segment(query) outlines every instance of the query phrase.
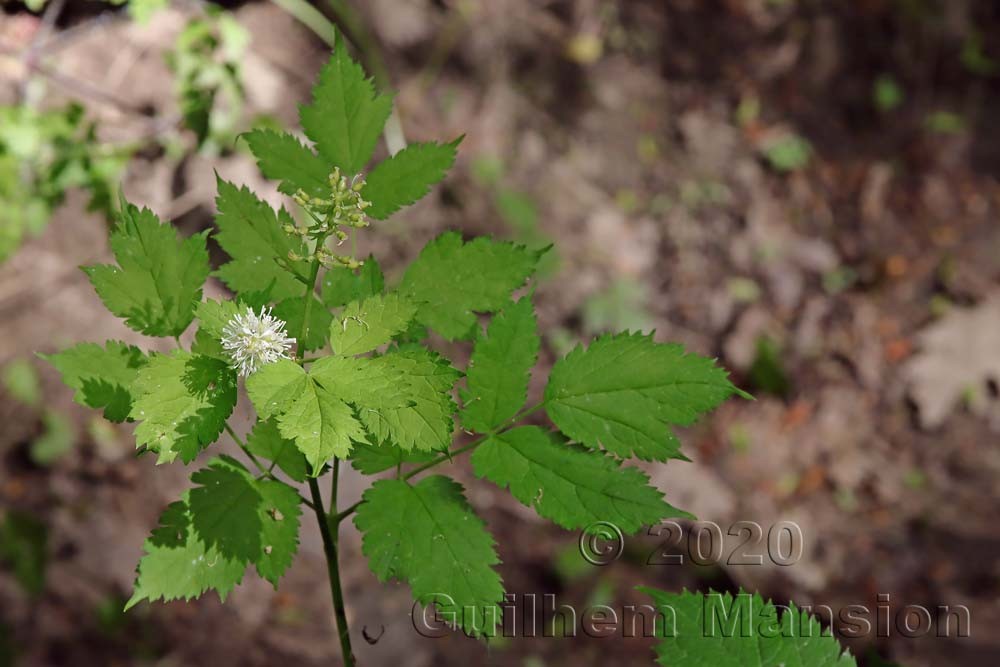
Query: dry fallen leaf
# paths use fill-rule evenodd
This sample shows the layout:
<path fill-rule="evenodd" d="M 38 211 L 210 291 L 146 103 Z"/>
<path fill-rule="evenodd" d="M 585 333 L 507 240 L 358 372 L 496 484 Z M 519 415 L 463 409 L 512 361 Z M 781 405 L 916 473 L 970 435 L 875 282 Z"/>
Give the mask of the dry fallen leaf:
<path fill-rule="evenodd" d="M 985 414 L 991 405 L 990 383 L 1000 382 L 1000 297 L 995 296 L 972 308 L 956 308 L 918 334 L 917 343 L 919 350 L 902 369 L 911 396 L 918 406 L 920 426 L 929 429 L 941 425 L 958 403 L 963 402 L 976 414 Z"/>

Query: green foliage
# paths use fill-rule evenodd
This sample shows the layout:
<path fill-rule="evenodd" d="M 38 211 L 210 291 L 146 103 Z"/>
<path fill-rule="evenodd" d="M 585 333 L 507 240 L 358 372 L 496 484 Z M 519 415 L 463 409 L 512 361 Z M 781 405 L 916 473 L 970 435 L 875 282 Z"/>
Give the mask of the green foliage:
<path fill-rule="evenodd" d="M 33 441 L 29 452 L 33 462 L 41 466 L 47 466 L 51 465 L 68 452 L 72 447 L 76 434 L 73 422 L 67 417 L 53 410 L 47 410 L 41 415 L 44 428 L 42 435 Z"/>
<path fill-rule="evenodd" d="M 59 109 L 40 111 L 27 106 L 0 106 L 0 207 L 4 221 L 0 226 L 0 262 L 4 261 L 20 244 L 25 237 L 40 233 L 69 190 L 81 188 L 91 197 L 87 209 L 108 214 L 112 211 L 112 185 L 119 177 L 129 152 L 99 144 L 96 140 L 94 126 L 84 120 L 83 109 L 75 104 Z"/>
<path fill-rule="evenodd" d="M 239 188 L 219 178 L 218 188 L 216 224 L 219 230 L 214 238 L 232 259 L 219 269 L 217 275 L 235 292 L 255 292 L 268 290 L 274 300 L 303 296 L 304 287 L 298 278 L 301 265 L 288 261 L 289 253 L 305 253 L 302 242 L 284 232 L 283 225 L 295 223 L 284 208 L 276 212 L 246 187 Z M 288 272 L 283 266 L 291 266 L 296 272 Z"/>
<path fill-rule="evenodd" d="M 791 172 L 805 168 L 811 159 L 813 150 L 811 144 L 804 138 L 795 134 L 788 134 L 779 137 L 769 143 L 765 148 L 765 155 L 771 167 L 780 172 Z"/>
<path fill-rule="evenodd" d="M 384 289 L 384 277 L 377 260 L 373 257 L 369 257 L 358 271 L 340 270 L 329 271 L 325 276 L 322 282 L 322 301 L 327 308 L 337 308 L 353 301 L 359 301 L 377 294 L 381 294 Z"/>
<path fill-rule="evenodd" d="M 690 516 L 670 505 L 643 472 L 622 460 L 683 458 L 671 426 L 686 426 L 733 394 L 743 395 L 713 361 L 639 334 L 605 335 L 556 362 L 540 403 L 524 408 L 541 343 L 530 295 L 511 296 L 527 284 L 547 251 L 482 237 L 465 242 L 456 231 L 430 241 L 398 282 L 388 284 L 377 261 L 336 254 L 336 248 L 372 223 L 421 198 L 451 168 L 459 142 L 416 144 L 375 166 L 363 177 L 393 100 L 375 89 L 340 44 L 300 114 L 311 146 L 279 131 L 256 130 L 244 135 L 262 171 L 300 208 L 301 217 L 271 207 L 248 189 L 218 179 L 216 241 L 229 257 L 216 272 L 235 297 L 201 301 L 209 267 L 205 233 L 184 239 L 149 212 L 126 204 L 110 242 L 119 265 L 85 268 L 106 306 L 142 334 L 177 337 L 177 350 L 147 353 L 123 343 L 84 343 L 47 357 L 83 404 L 103 409 L 110 420 L 134 420 L 137 447 L 157 453 L 158 463 L 192 462 L 227 429 L 254 469 L 226 456 L 215 457 L 191 476 L 193 487 L 167 508 L 146 544 L 129 608 L 142 600 L 192 599 L 211 589 L 224 599 L 251 566 L 275 587 L 297 552 L 302 497 L 282 479 L 308 483 L 329 559 L 339 523 L 353 512 L 371 568 L 380 580 L 404 579 L 417 600 L 472 636 L 494 636 L 503 592 L 494 542 L 457 483 L 445 476 L 413 477 L 473 449 L 473 469 L 560 526 L 574 530 L 610 520 L 629 533 L 667 517 Z M 396 469 L 396 478 L 376 481 L 355 507 L 326 509 L 316 478 L 348 461 L 364 475 Z M 444 338 L 471 350 L 459 410 L 453 395 L 463 373 L 449 358 L 419 342 Z M 227 423 L 238 401 L 239 371 L 257 416 L 244 443 Z M 456 415 L 476 440 L 454 447 Z M 523 425 L 522 420 L 544 410 L 556 428 Z M 198 325 L 189 351 L 179 339 L 196 316 Z M 346 628 L 340 628 L 345 656 L 350 652 Z M 334 593 L 338 613 L 344 602 Z"/>
<path fill-rule="evenodd" d="M 494 317 L 486 333 L 477 338 L 467 372 L 467 389 L 462 395 L 464 407 L 460 416 L 464 427 L 485 434 L 509 421 L 525 403 L 531 368 L 535 365 L 539 347 L 536 321 L 530 298 L 526 297 L 510 305 Z"/>
<path fill-rule="evenodd" d="M 679 451 L 679 442 L 666 425 L 687 426 L 734 394 L 748 396 L 731 384 L 725 371 L 708 359 L 685 352 L 680 345 L 654 343 L 651 336 L 624 333 L 599 337 L 586 349 L 580 345 L 554 366 L 545 391 L 546 409 L 550 418 L 569 437 L 593 449 L 603 448 L 623 458 L 634 456 L 641 459 L 665 461 L 670 458 L 683 458 Z"/>
<path fill-rule="evenodd" d="M 199 597 L 209 589 L 215 590 L 223 601 L 242 578 L 246 567 L 245 563 L 233 558 L 226 558 L 216 548 L 208 546 L 194 531 L 189 502 L 189 493 L 185 493 L 181 500 L 171 504 L 160 517 L 159 526 L 144 544 L 144 554 L 137 568 L 138 574 L 132 596 L 125 606 L 127 610 L 143 600 L 188 600 Z"/>
<path fill-rule="evenodd" d="M 163 224 L 149 209 L 140 210 L 123 200 L 120 221 L 111 235 L 110 244 L 119 266 L 97 265 L 84 268 L 99 296 L 111 312 L 125 319 L 126 326 L 151 336 L 179 336 L 192 321 L 195 305 L 201 298 L 203 284 L 209 272 L 206 232 L 181 240 L 171 226 Z"/>
<path fill-rule="evenodd" d="M 302 453 L 297 449 L 295 442 L 282 436 L 278 427 L 274 420 L 257 421 L 252 431 L 248 436 L 246 444 L 251 453 L 272 462 L 291 479 L 298 482 L 305 481 L 308 473 L 307 461 Z"/>
<path fill-rule="evenodd" d="M 12 398 L 29 407 L 37 407 L 41 400 L 41 388 L 36 370 L 29 360 L 21 358 L 12 361 L 2 370 L 2 381 L 5 390 Z"/>
<path fill-rule="evenodd" d="M 314 363 L 309 374 L 329 391 L 355 407 L 368 435 L 367 440 L 378 443 L 389 441 L 406 450 L 438 450 L 447 448 L 451 438 L 455 408 L 450 392 L 459 375 L 445 359 L 430 351 L 413 346 L 372 358 L 323 357 Z"/>
<path fill-rule="evenodd" d="M 158 463 L 169 463 L 179 456 L 186 463 L 190 463 L 202 449 L 217 439 L 236 404 L 236 375 L 222 360 L 177 349 L 169 355 L 156 354 L 151 356 L 147 364 L 140 369 L 131 387 L 134 397 L 134 402 L 129 417 L 140 422 L 135 431 L 136 443 L 158 454 Z"/>
<path fill-rule="evenodd" d="M 533 272 L 537 262 L 544 253 L 532 251 L 522 246 L 481 237 L 465 244 L 458 233 L 450 232 L 441 235 L 426 246 L 419 256 L 407 269 L 399 289 L 418 304 L 417 320 L 450 340 L 469 338 L 476 320 L 475 312 L 493 312 L 503 307 L 514 290 L 521 286 Z"/>
<path fill-rule="evenodd" d="M 661 638 L 655 649 L 659 663 L 665 667 L 680 665 L 711 665 L 719 667 L 741 667 L 748 665 L 799 667 L 853 667 L 856 662 L 819 623 L 815 618 L 791 604 L 785 608 L 762 600 L 759 594 L 739 593 L 735 598 L 728 593 L 710 593 L 706 596 L 686 591 L 679 594 L 666 593 L 655 589 L 640 587 L 641 591 L 651 596 L 658 607 L 673 610 L 663 615 L 665 622 L 657 622 L 656 635 Z"/>
<path fill-rule="evenodd" d="M 511 492 L 520 502 L 535 509 L 542 516 L 567 529 L 580 529 L 600 521 L 610 521 L 627 533 L 634 533 L 644 525 L 657 523 L 664 517 L 691 517 L 662 501 L 663 493 L 649 485 L 648 477 L 636 468 L 624 467 L 614 458 L 563 442 L 560 438 L 537 427 L 527 425 L 491 437 L 472 454 L 472 462 L 477 476 L 488 478 L 502 488 L 509 487 Z"/>
<path fill-rule="evenodd" d="M 48 559 L 48 530 L 45 524 L 28 514 L 20 512 L 0 513 L 0 563 L 9 568 L 20 585 L 31 595 L 40 595 L 45 586 L 45 576 Z"/>
<path fill-rule="evenodd" d="M 766 336 L 761 336 L 756 342 L 755 356 L 748 373 L 751 384 L 760 390 L 781 397 L 787 396 L 791 388 L 790 381 L 782 360 L 782 352 L 777 342 Z"/>
<path fill-rule="evenodd" d="M 280 181 L 279 191 L 291 196 L 301 189 L 311 196 L 323 196 L 329 188 L 328 181 L 329 170 L 326 162 L 292 135 L 265 129 L 257 129 L 243 135 L 256 159 L 262 174 L 267 178 Z"/>
<path fill-rule="evenodd" d="M 167 56 L 167 63 L 174 75 L 175 86 L 185 126 L 194 132 L 199 147 L 210 141 L 217 146 L 230 143 L 236 132 L 242 116 L 245 97 L 239 68 L 249 44 L 249 33 L 232 16 L 211 8 L 205 15 L 190 20 L 178 36 L 174 49 Z M 142 0 L 138 6 L 135 0 L 131 0 L 129 8 L 147 17 L 167 3 L 163 0 Z"/>
<path fill-rule="evenodd" d="M 354 446 L 351 456 L 352 466 L 362 474 L 371 475 L 391 469 L 406 463 L 425 463 L 435 459 L 435 453 L 417 450 L 407 451 L 391 443 L 384 443 L 380 445 L 373 445 L 369 443 L 359 443 Z"/>
<path fill-rule="evenodd" d="M 131 386 L 138 373 L 138 369 L 145 365 L 147 359 L 139 348 L 116 341 L 108 341 L 104 347 L 91 343 L 82 343 L 58 353 L 39 356 L 49 362 L 61 373 L 63 382 L 75 390 L 74 400 L 80 404 L 99 409 L 103 408 L 105 419 L 116 422 L 126 421 L 131 411 L 133 399 Z"/>
<path fill-rule="evenodd" d="M 189 492 L 189 507 L 193 529 L 207 547 L 216 549 L 223 558 L 255 564 L 259 574 L 277 587 L 278 580 L 290 565 L 298 547 L 299 518 L 301 513 L 298 493 L 288 485 L 270 479 L 258 480 L 238 462 L 229 457 L 224 456 L 215 459 L 191 478 L 198 485 Z"/>
<path fill-rule="evenodd" d="M 372 570 L 381 581 L 397 578 L 408 582 L 416 600 L 425 606 L 435 603 L 441 616 L 472 635 L 492 635 L 500 617 L 497 605 L 503 594 L 501 581 L 493 566 L 499 563 L 494 541 L 468 503 L 459 484 L 443 476 L 435 475 L 412 485 L 400 480 L 380 480 L 367 491 L 355 518 L 355 526 L 364 534 L 363 549 Z"/>
<path fill-rule="evenodd" d="M 428 193 L 431 186 L 441 181 L 454 162 L 458 145 L 462 142 L 460 138 L 448 144 L 441 144 L 434 142 L 412 144 L 395 155 L 377 165 L 369 175 L 362 194 L 373 203 L 367 214 L 376 219 L 384 219 L 404 206 L 414 203 Z"/>
<path fill-rule="evenodd" d="M 387 295 L 375 295 L 360 301 L 355 301 L 347 305 L 339 319 L 333 322 L 330 331 L 330 343 L 335 353 L 342 355 L 356 355 L 366 353 L 390 341 L 393 337 L 406 330 L 416 311 L 416 307 L 397 293 L 391 293 Z"/>
<path fill-rule="evenodd" d="M 905 93 L 895 78 L 888 75 L 882 75 L 876 79 L 873 88 L 873 97 L 876 108 L 880 111 L 885 112 L 891 111 L 899 107 L 903 102 L 905 98 Z"/>
<path fill-rule="evenodd" d="M 371 158 L 377 140 L 392 109 L 392 96 L 375 93 L 374 85 L 359 65 L 351 60 L 342 41 L 336 47 L 330 62 L 324 67 L 314 88 L 312 104 L 300 106 L 300 122 L 307 136 L 315 143 L 319 153 L 327 162 L 330 168 L 335 167 L 350 175 L 360 172 Z"/>

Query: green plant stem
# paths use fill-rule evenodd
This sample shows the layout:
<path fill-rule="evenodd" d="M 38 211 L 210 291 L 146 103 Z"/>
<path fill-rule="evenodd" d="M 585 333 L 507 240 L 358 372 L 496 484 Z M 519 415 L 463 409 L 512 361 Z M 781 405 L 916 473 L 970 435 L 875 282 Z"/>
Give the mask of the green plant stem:
<path fill-rule="evenodd" d="M 345 667 L 354 667 L 355 662 L 351 646 L 339 570 L 338 543 L 338 523 L 334 523 L 331 531 L 331 520 L 324 508 L 317 478 L 309 477 L 308 482 L 312 499 L 312 507 L 316 516 L 324 547 L 337 630 L 341 646 L 343 660 Z M 309 318 L 320 266 L 320 259 L 314 258 L 311 265 L 310 274 L 304 296 L 305 302 L 303 322 L 297 342 L 296 361 L 304 364 L 305 341 L 308 331 Z M 331 506 L 331 514 L 336 514 L 337 494 L 337 480 L 339 476 L 339 459 L 334 458 Z M 320 236 L 316 241 L 316 247 L 320 248 L 328 236 Z"/>
<path fill-rule="evenodd" d="M 500 426 L 470 443 L 457 449 L 448 451 L 436 458 L 406 473 L 400 479 L 407 481 L 418 474 L 442 463 L 452 461 L 454 457 L 474 449 L 490 438 L 505 432 L 514 426 L 521 420 L 543 408 L 545 404 L 544 401 L 522 411 Z M 354 512 L 360 505 L 362 501 L 358 501 L 341 512 L 332 516 L 332 521 L 337 525 Z"/>
<path fill-rule="evenodd" d="M 225 422 L 224 427 L 226 431 L 260 472 L 262 476 L 283 483 L 273 472 L 276 462 L 272 463 L 270 467 L 265 468 L 258 458 L 250 451 L 248 447 L 237 435 L 229 424 Z M 300 501 L 311 508 L 314 506 L 311 502 L 299 495 Z"/>
<path fill-rule="evenodd" d="M 331 594 L 333 601 L 338 633 L 345 667 L 354 667 L 355 662 L 351 646 L 339 570 L 337 530 L 331 530 L 330 521 L 323 507 L 322 499 L 317 478 L 309 477 L 309 486 L 313 501 L 313 508 L 319 525 L 324 547 L 327 562 Z M 331 510 L 335 512 L 336 504 L 336 498 L 331 498 Z M 335 458 L 334 473 L 335 479 L 339 471 Z"/>
<path fill-rule="evenodd" d="M 223 425 L 228 434 L 257 468 L 263 473 L 268 476 L 273 476 L 261 463 L 257 457 L 251 452 L 247 446 L 227 422 Z"/>

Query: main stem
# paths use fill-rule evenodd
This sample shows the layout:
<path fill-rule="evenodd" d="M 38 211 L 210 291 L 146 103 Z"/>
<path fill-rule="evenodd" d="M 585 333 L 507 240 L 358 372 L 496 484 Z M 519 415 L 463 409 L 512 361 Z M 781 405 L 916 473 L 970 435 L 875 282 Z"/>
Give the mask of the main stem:
<path fill-rule="evenodd" d="M 338 545 L 337 533 L 331 531 L 329 519 L 323 507 L 321 494 L 317 478 L 309 477 L 309 485 L 315 512 L 323 542 L 328 569 L 330 588 L 334 606 L 338 634 L 340 642 L 343 660 L 345 667 L 354 667 L 355 663 L 351 645 L 342 589 L 339 572 Z M 331 499 L 331 511 L 336 512 L 336 497 Z M 338 463 L 335 458 L 333 474 L 336 478 L 338 471 Z"/>
<path fill-rule="evenodd" d="M 355 662 L 351 645 L 339 570 L 338 541 L 339 523 L 331 532 L 330 519 L 325 510 L 318 482 L 315 477 L 309 477 L 308 481 L 312 500 L 312 507 L 316 516 L 323 543 L 328 569 L 328 575 L 335 616 L 338 635 L 345 667 L 354 667 Z M 297 342 L 296 360 L 302 364 L 305 351 L 305 342 L 308 332 L 310 313 L 320 266 L 319 259 L 313 258 L 305 295 L 304 317 Z M 337 499 L 337 482 L 339 475 L 339 459 L 335 458 L 332 472 L 333 478 L 331 504 L 331 514 L 336 515 Z M 327 240 L 325 236 L 316 240 L 317 249 Z"/>

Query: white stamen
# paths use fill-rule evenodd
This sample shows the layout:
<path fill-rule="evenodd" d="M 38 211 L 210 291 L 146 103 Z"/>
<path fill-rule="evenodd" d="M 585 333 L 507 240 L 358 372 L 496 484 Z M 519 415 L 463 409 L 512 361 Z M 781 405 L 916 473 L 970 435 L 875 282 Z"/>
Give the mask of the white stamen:
<path fill-rule="evenodd" d="M 259 315 L 254 313 L 252 309 L 248 307 L 245 315 L 237 315 L 227 323 L 223 330 L 222 344 L 224 349 L 230 353 L 232 365 L 242 375 L 249 375 L 255 372 L 262 366 L 283 359 L 289 358 L 289 351 L 296 341 L 285 334 L 285 322 L 271 315 L 270 309 L 262 307 Z"/>

